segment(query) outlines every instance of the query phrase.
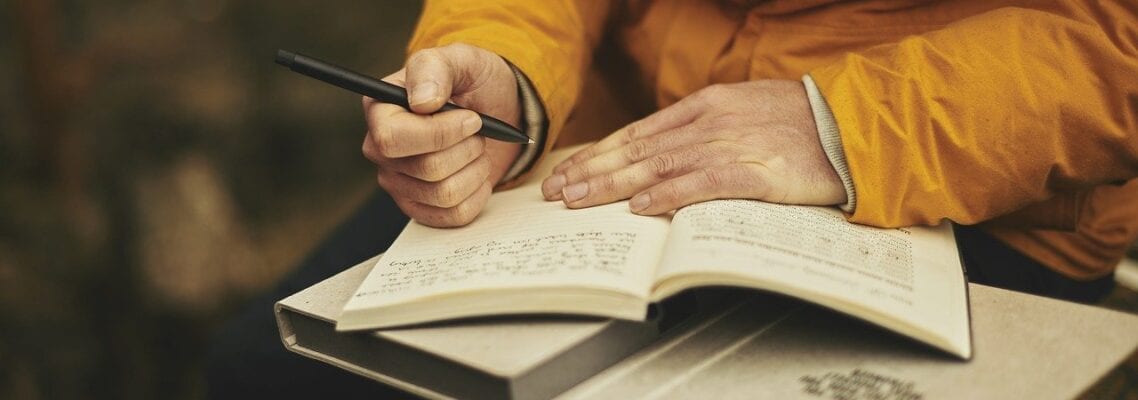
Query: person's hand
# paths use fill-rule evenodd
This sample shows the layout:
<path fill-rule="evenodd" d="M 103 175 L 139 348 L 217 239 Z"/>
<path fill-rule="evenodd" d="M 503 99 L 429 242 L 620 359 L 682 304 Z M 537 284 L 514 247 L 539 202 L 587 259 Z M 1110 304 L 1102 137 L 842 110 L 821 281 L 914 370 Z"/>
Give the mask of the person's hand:
<path fill-rule="evenodd" d="M 804 86 L 798 81 L 767 80 L 711 86 L 694 93 L 673 105 L 618 130 L 604 139 L 578 152 L 554 168 L 554 173 L 543 182 L 542 190 L 546 200 L 563 200 L 568 208 L 582 208 L 630 198 L 629 207 L 634 213 L 646 215 L 662 214 L 692 203 L 721 198 L 746 198 L 781 203 L 816 205 L 844 204 L 846 195 L 840 179 L 822 149 Z"/>
<path fill-rule="evenodd" d="M 382 79 L 407 88 L 411 112 L 397 105 L 381 103 L 367 97 L 362 98 L 368 131 L 363 143 L 363 154 L 378 166 L 377 183 L 390 194 L 404 213 L 423 224 L 438 227 L 452 227 L 468 224 L 478 215 L 488 200 L 492 188 L 502 177 L 519 152 L 520 146 L 473 135 L 481 128 L 481 121 L 475 111 L 455 110 L 433 114 L 449 100 L 463 107 L 481 112 L 516 126 L 520 117 L 516 78 L 504 59 L 488 51 L 462 43 L 415 52 L 404 68 Z"/>

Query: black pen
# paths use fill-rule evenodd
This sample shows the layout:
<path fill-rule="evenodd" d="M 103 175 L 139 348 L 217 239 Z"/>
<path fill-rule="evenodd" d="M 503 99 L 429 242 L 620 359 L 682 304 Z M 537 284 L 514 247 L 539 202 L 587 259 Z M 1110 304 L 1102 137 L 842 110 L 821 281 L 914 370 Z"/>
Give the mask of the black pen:
<path fill-rule="evenodd" d="M 277 50 L 275 62 L 293 71 L 374 99 L 381 102 L 398 105 L 410 109 L 405 88 L 376 79 L 306 56 L 283 50 Z M 512 143 L 535 143 L 528 136 L 506 123 L 493 117 L 478 113 L 482 121 L 482 128 L 477 134 L 490 138 Z M 448 102 L 439 111 L 455 110 L 464 108 Z"/>

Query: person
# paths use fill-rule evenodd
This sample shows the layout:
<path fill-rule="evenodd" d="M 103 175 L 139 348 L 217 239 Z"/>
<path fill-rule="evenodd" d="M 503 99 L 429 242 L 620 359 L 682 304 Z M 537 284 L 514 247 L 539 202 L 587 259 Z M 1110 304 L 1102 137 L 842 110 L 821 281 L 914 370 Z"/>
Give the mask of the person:
<path fill-rule="evenodd" d="M 1138 230 L 1138 86 L 1138 3 L 1121 1 L 723 0 L 550 0 L 539 2 L 520 0 L 428 0 L 412 37 L 405 67 L 383 79 L 407 87 L 411 110 L 363 99 L 368 130 L 361 150 L 377 167 L 377 182 L 383 192 L 344 231 L 373 229 L 380 215 L 405 215 L 429 226 L 452 227 L 474 222 L 493 190 L 509 188 L 526 179 L 543 179 L 542 196 L 573 209 L 628 199 L 630 213 L 658 215 L 692 203 L 717 198 L 747 198 L 773 202 L 841 207 L 851 222 L 886 227 L 953 222 L 970 281 L 1083 302 L 1095 302 L 1113 288 L 1113 270 Z M 614 131 L 565 130 L 577 103 L 591 65 L 611 66 L 606 84 L 628 104 L 655 111 Z M 525 129 L 536 145 L 507 144 L 474 135 L 480 123 L 472 111 L 436 112 L 447 100 Z M 530 167 L 556 146 L 583 141 L 597 141 L 558 165 L 550 177 L 528 177 Z M 329 239 L 318 254 L 350 254 L 359 261 L 383 250 L 387 243 L 371 242 L 366 249 L 349 246 L 351 233 Z M 306 285 L 354 263 L 340 257 L 338 263 L 307 261 L 299 271 L 320 270 L 302 279 Z M 268 306 L 259 311 L 271 326 Z"/>
<path fill-rule="evenodd" d="M 1112 271 L 1138 233 L 1138 130 L 1138 38 L 1138 5 L 1126 2 L 1052 1 L 697 1 L 550 1 L 539 4 L 518 0 L 475 1 L 428 1 L 411 42 L 406 67 L 385 79 L 407 87 L 412 109 L 363 100 L 369 130 L 362 152 L 378 166 L 378 183 L 409 217 L 432 226 L 458 226 L 474 221 L 495 186 L 505 188 L 525 177 L 524 171 L 558 143 L 599 139 L 543 178 L 543 196 L 577 209 L 629 198 L 630 212 L 653 215 L 712 198 L 749 198 L 782 203 L 841 206 L 851 222 L 884 227 L 936 224 L 945 219 L 955 222 L 971 280 L 1084 302 L 1096 300 L 1112 288 Z M 595 51 L 602 41 L 614 42 L 631 61 L 633 73 L 608 81 L 621 91 L 645 93 L 658 111 L 613 132 L 563 131 Z M 478 138 L 473 112 L 432 113 L 448 100 L 530 129 L 539 140 L 533 147 Z"/>

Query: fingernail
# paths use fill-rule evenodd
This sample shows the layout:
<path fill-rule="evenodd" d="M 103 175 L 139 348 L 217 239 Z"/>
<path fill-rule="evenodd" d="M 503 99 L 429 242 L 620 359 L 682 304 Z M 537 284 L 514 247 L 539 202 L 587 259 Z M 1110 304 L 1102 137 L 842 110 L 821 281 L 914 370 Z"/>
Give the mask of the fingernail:
<path fill-rule="evenodd" d="M 437 97 L 438 89 L 438 85 L 433 82 L 424 82 L 415 86 L 410 99 L 410 105 L 417 105 L 429 102 L 433 100 Z"/>
<path fill-rule="evenodd" d="M 481 129 L 481 119 L 475 115 L 463 120 L 462 124 L 462 128 L 464 133 L 472 133 L 476 132 Z"/>
<path fill-rule="evenodd" d="M 588 194 L 588 186 L 586 182 L 580 182 L 564 188 L 562 192 L 564 198 L 566 202 L 573 202 L 581 199 Z"/>
<path fill-rule="evenodd" d="M 640 193 L 632 198 L 629 203 L 630 209 L 633 212 L 638 212 L 643 210 L 647 208 L 651 203 L 651 199 L 649 193 Z"/>
<path fill-rule="evenodd" d="M 551 198 L 561 193 L 562 188 L 565 186 L 567 180 L 565 176 L 560 174 L 555 175 L 547 179 L 546 184 L 546 193 L 552 193 Z"/>

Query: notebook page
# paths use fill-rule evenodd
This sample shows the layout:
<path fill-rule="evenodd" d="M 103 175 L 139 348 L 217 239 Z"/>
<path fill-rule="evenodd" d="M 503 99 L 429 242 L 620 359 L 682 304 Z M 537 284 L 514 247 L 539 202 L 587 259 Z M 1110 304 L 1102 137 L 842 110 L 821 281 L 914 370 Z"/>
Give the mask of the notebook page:
<path fill-rule="evenodd" d="M 678 212 L 673 221 L 671 236 L 659 272 L 659 280 L 686 274 L 715 274 L 744 277 L 767 283 L 768 288 L 783 288 L 786 293 L 825 304 L 864 317 L 863 309 L 945 337 L 967 348 L 968 322 L 965 283 L 951 230 L 947 225 L 931 228 L 880 229 L 848 223 L 840 212 L 832 208 L 779 205 L 747 200 L 719 200 L 692 205 Z"/>
<path fill-rule="evenodd" d="M 560 202 L 544 201 L 537 182 L 494 195 L 478 219 L 468 226 L 450 229 L 431 228 L 414 222 L 410 223 L 361 285 L 344 310 L 360 309 L 399 302 L 405 300 L 462 291 L 531 287 L 578 286 L 620 291 L 646 298 L 668 229 L 669 218 L 637 216 L 629 212 L 627 201 L 579 210 L 569 210 Z"/>

